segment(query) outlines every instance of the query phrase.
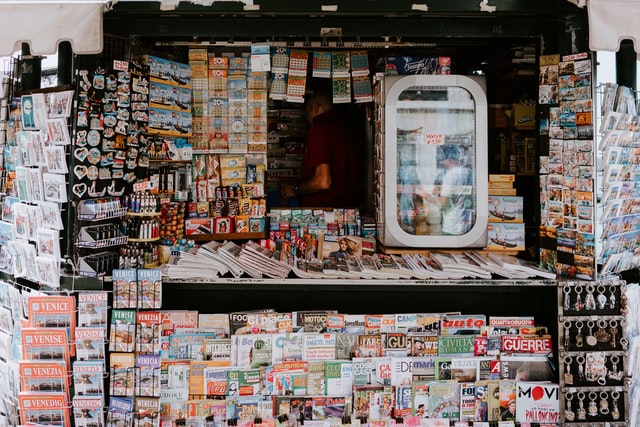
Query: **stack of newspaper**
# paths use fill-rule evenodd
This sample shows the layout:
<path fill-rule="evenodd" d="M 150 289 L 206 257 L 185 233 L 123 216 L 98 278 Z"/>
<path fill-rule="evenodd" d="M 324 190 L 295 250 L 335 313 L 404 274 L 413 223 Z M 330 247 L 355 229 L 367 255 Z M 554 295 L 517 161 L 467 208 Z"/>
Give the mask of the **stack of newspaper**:
<path fill-rule="evenodd" d="M 345 258 L 329 257 L 322 259 L 306 259 L 298 258 L 286 252 L 269 250 L 255 242 L 249 241 L 241 246 L 229 240 L 223 243 L 213 241 L 171 257 L 170 261 L 162 269 L 165 279 L 189 279 L 200 278 L 204 280 L 230 275 L 236 278 L 243 277 L 284 279 L 291 276 L 306 279 L 352 279 L 397 280 L 405 279 L 422 280 L 446 280 L 503 278 L 515 280 L 533 278 L 555 279 L 555 273 L 544 270 L 529 262 L 511 255 L 484 251 L 433 251 L 421 254 L 381 254 L 354 256 Z"/>

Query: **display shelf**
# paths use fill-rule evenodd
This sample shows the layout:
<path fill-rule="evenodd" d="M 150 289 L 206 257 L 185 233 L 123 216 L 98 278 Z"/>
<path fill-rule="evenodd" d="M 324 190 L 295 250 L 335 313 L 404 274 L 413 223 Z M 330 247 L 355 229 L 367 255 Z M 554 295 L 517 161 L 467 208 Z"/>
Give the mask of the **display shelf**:
<path fill-rule="evenodd" d="M 266 238 L 266 232 L 251 232 L 247 233 L 226 233 L 204 234 L 194 234 L 184 236 L 188 239 L 193 240 L 197 242 L 209 241 L 216 240 L 214 241 L 235 240 L 251 240 L 262 239 Z"/>
<path fill-rule="evenodd" d="M 120 231 L 116 229 L 113 230 L 117 233 L 117 236 L 109 238 L 96 238 L 97 235 L 105 233 L 102 231 L 97 231 L 103 226 L 90 226 L 86 227 L 81 227 L 76 244 L 78 247 L 95 249 L 108 247 L 122 245 L 127 243 L 127 236 L 122 235 Z"/>
<path fill-rule="evenodd" d="M 90 209 L 83 203 L 80 203 L 78 211 L 78 219 L 84 221 L 99 221 L 103 220 L 116 218 L 124 216 L 128 208 L 124 207 L 119 208 L 100 211 L 94 211 Z"/>
<path fill-rule="evenodd" d="M 149 159 L 148 161 L 149 163 L 160 164 L 184 164 L 191 163 L 192 159 L 186 160 L 181 160 L 161 159 Z"/>
<path fill-rule="evenodd" d="M 203 289 L 208 290 L 226 288 L 233 284 L 233 290 L 251 290 L 255 289 L 268 290 L 286 289 L 291 291 L 295 290 L 314 289 L 321 288 L 327 290 L 334 288 L 338 290 L 346 290 L 346 288 L 362 290 L 368 287 L 373 288 L 377 292 L 393 293 L 400 292 L 405 289 L 418 290 L 429 292 L 437 292 L 442 288 L 453 289 L 463 293 L 473 290 L 481 290 L 487 292 L 497 292 L 495 288 L 500 288 L 500 292 L 507 292 L 509 288 L 521 288 L 542 287 L 555 289 L 557 281 L 548 279 L 514 280 L 416 280 L 404 279 L 400 280 L 390 279 L 337 279 L 328 277 L 321 279 L 307 279 L 289 278 L 285 279 L 255 278 L 218 278 L 214 280 L 201 278 L 179 279 L 166 279 L 162 282 L 168 287 L 176 286 L 182 289 L 190 289 L 194 290 Z"/>

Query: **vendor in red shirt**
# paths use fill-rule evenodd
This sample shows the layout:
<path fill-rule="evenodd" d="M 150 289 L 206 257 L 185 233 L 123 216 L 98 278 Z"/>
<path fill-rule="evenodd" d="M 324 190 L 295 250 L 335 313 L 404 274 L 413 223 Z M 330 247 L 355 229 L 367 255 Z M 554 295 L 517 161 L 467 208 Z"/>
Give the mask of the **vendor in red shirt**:
<path fill-rule="evenodd" d="M 306 104 L 307 118 L 310 124 L 307 135 L 307 140 L 302 165 L 302 181 L 297 184 L 286 184 L 281 187 L 281 196 L 286 199 L 298 196 L 300 205 L 308 207 L 357 207 L 359 203 L 359 163 L 356 157 L 357 153 L 356 141 L 352 133 L 340 116 L 334 111 L 331 95 L 323 91 L 317 91 L 308 98 Z"/>

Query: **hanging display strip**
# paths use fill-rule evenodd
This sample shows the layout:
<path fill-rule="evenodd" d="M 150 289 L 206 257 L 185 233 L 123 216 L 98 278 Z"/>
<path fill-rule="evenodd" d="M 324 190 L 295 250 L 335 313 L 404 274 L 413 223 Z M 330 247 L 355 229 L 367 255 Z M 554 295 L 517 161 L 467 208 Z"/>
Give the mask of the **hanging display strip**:
<path fill-rule="evenodd" d="M 593 280 L 596 276 L 596 222 L 595 213 L 596 205 L 594 181 L 595 177 L 595 148 L 593 142 L 592 60 L 587 53 L 567 56 L 553 55 L 540 56 L 539 76 L 540 133 L 548 142 L 549 152 L 540 157 L 540 206 L 541 212 L 540 231 L 540 263 L 543 268 L 557 272 L 558 276 Z"/>
<path fill-rule="evenodd" d="M 610 423 L 623 422 L 631 417 L 628 410 L 629 392 L 628 384 L 629 338 L 635 334 L 628 329 L 627 282 L 615 277 L 609 277 L 596 281 L 559 281 L 558 294 L 560 307 L 558 328 L 559 334 L 559 364 L 561 392 L 561 406 L 565 424 L 570 425 L 588 420 L 595 422 Z"/>

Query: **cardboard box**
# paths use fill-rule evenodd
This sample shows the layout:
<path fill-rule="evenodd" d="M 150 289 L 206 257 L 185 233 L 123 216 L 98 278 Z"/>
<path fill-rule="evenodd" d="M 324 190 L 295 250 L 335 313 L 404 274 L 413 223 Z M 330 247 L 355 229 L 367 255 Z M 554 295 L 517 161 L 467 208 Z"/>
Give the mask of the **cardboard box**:
<path fill-rule="evenodd" d="M 488 191 L 488 195 L 493 196 L 516 196 L 518 191 L 514 188 L 489 188 Z"/>
<path fill-rule="evenodd" d="M 209 234 L 213 234 L 212 222 L 212 218 L 194 218 L 190 219 L 185 219 L 185 225 L 186 235 Z"/>
<path fill-rule="evenodd" d="M 488 199 L 489 222 L 505 222 L 516 223 L 523 222 L 523 197 L 515 196 L 489 196 Z"/>
<path fill-rule="evenodd" d="M 514 105 L 514 128 L 521 130 L 535 130 L 536 120 L 536 111 L 534 105 Z"/>
<path fill-rule="evenodd" d="M 525 223 L 489 223 L 488 227 L 487 242 L 487 249 L 492 250 L 521 251 L 525 250 Z"/>
<path fill-rule="evenodd" d="M 515 174 L 489 174 L 489 182 L 511 182 L 515 181 Z"/>

